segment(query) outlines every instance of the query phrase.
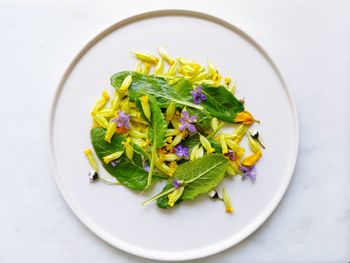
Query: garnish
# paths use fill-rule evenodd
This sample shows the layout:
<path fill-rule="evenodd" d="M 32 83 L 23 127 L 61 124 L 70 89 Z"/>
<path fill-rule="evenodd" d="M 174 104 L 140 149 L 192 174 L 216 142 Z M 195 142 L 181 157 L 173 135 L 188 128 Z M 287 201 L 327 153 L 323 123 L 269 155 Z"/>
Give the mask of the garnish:
<path fill-rule="evenodd" d="M 196 115 L 190 116 L 188 112 L 187 111 L 183 111 L 181 116 L 182 116 L 179 121 L 180 121 L 179 131 L 185 131 L 186 129 L 190 132 L 193 133 L 197 131 L 197 130 L 194 124 L 192 123 L 195 123 L 197 119 L 197 117 Z"/>
<path fill-rule="evenodd" d="M 155 200 L 159 208 L 170 208 L 176 206 L 182 202 L 192 200 L 199 195 L 207 194 L 213 199 L 223 200 L 226 212 L 233 213 L 233 208 L 225 186 L 221 195 L 215 190 L 223 182 L 226 175 L 233 176 L 241 175 L 243 179 L 256 180 L 256 164 L 261 157 L 264 146 L 260 141 L 259 132 L 252 127 L 259 122 L 244 108 L 243 99 L 237 99 L 233 94 L 236 88 L 235 81 L 220 74 L 216 66 L 211 61 L 205 66 L 184 57 L 172 58 L 164 48 L 158 48 L 159 57 L 148 53 L 133 52 L 138 61 L 135 71 L 124 71 L 114 74 L 110 80 L 115 92 L 112 97 L 105 89 L 91 110 L 92 124 L 90 135 L 95 153 L 108 173 L 118 180 L 111 182 L 100 177 L 98 173 L 98 165 L 90 148 L 84 151 L 93 170 L 89 174 L 90 182 L 100 181 L 106 184 L 121 184 L 135 191 L 147 191 L 155 181 L 167 180 L 162 192 L 141 203 L 144 205 Z M 243 138 L 248 138 L 249 150 L 242 147 L 241 142 Z M 223 130 L 225 123 L 231 123 L 234 127 L 232 131 Z"/>
<path fill-rule="evenodd" d="M 196 89 L 197 90 L 191 91 L 191 94 L 193 98 L 194 103 L 197 105 L 201 103 L 201 102 L 206 100 L 206 96 L 202 93 L 202 86 L 199 85 Z"/>

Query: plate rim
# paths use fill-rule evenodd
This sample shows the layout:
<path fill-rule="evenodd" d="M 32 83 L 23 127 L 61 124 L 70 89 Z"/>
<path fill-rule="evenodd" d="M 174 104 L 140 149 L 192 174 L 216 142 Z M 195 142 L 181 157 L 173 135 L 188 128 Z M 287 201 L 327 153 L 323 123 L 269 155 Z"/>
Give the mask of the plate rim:
<path fill-rule="evenodd" d="M 76 217 L 92 232 L 100 238 L 111 245 L 119 249 L 134 255 L 151 259 L 167 261 L 174 261 L 189 260 L 201 258 L 216 254 L 234 246 L 249 236 L 264 224 L 276 209 L 286 193 L 294 173 L 299 149 L 299 122 L 297 108 L 291 92 L 282 76 L 281 72 L 277 67 L 268 54 L 255 40 L 242 30 L 229 22 L 216 16 L 201 12 L 187 9 L 159 9 L 140 13 L 119 20 L 100 32 L 84 45 L 70 63 L 58 83 L 52 100 L 49 114 L 48 141 L 48 153 L 51 171 L 54 176 L 57 185 L 63 198 Z M 294 148 L 292 148 L 291 156 L 288 169 L 286 173 L 289 176 L 280 187 L 275 197 L 264 210 L 246 229 L 243 233 L 239 233 L 213 245 L 193 250 L 181 252 L 164 252 L 155 250 L 147 249 L 132 245 L 107 233 L 90 219 L 79 207 L 66 191 L 58 174 L 53 143 L 53 131 L 55 112 L 59 99 L 65 83 L 74 68 L 82 57 L 97 43 L 106 36 L 116 30 L 128 24 L 145 19 L 153 17 L 161 17 L 164 16 L 183 16 L 194 17 L 210 21 L 220 25 L 238 34 L 246 40 L 258 50 L 269 63 L 272 67 L 286 92 L 292 113 L 293 121 Z"/>

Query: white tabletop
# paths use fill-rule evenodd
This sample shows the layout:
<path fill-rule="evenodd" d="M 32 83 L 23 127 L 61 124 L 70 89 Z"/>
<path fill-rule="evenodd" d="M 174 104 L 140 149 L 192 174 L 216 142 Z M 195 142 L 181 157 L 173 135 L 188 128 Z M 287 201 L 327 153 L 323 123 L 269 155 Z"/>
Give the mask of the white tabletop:
<path fill-rule="evenodd" d="M 296 100 L 300 122 L 300 151 L 295 173 L 287 193 L 277 209 L 262 227 L 248 238 L 231 249 L 197 262 L 348 262 L 350 258 L 350 178 L 349 174 L 350 146 L 350 41 L 350 1 L 257 1 L 206 1 L 167 0 L 131 1 L 26 1 L 0 0 L 0 15 L 1 125 L 0 136 L 3 140 L 0 151 L 2 173 L 0 187 L 0 262 L 152 262 L 128 254 L 112 247 L 97 237 L 81 224 L 62 199 L 51 173 L 47 155 L 48 112 L 58 81 L 71 60 L 84 44 L 103 29 L 115 22 L 132 14 L 158 9 L 189 9 L 208 13 L 228 20 L 248 33 L 264 47 L 281 70 Z"/>

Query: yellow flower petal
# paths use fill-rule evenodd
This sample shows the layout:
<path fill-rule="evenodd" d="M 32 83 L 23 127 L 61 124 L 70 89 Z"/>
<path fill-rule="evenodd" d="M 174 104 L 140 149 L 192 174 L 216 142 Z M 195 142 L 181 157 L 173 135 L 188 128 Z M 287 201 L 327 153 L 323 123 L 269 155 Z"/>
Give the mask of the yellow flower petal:
<path fill-rule="evenodd" d="M 107 90 L 104 90 L 102 93 L 101 97 L 98 100 L 95 104 L 92 111 L 92 114 L 95 114 L 104 107 L 109 99 L 109 95 Z"/>
<path fill-rule="evenodd" d="M 202 145 L 206 150 L 209 155 L 210 153 L 215 152 L 215 150 L 211 145 L 208 139 L 201 135 L 200 136 L 200 141 Z"/>
<path fill-rule="evenodd" d="M 176 110 L 176 106 L 174 102 L 172 100 L 168 106 L 166 112 L 166 121 L 168 121 L 169 122 L 174 116 Z"/>
<path fill-rule="evenodd" d="M 220 142 L 222 149 L 222 153 L 224 154 L 228 153 L 228 149 L 227 144 L 225 138 L 223 134 L 221 134 L 220 137 Z"/>
<path fill-rule="evenodd" d="M 132 77 L 133 76 L 129 75 L 123 80 L 122 84 L 119 89 L 119 92 L 124 93 L 126 93 L 132 82 Z"/>
<path fill-rule="evenodd" d="M 156 64 L 158 62 L 158 58 L 155 56 L 147 53 L 137 52 L 132 52 L 136 57 L 143 61 L 148 62 L 154 64 Z"/>
<path fill-rule="evenodd" d="M 171 58 L 169 56 L 167 52 L 164 48 L 160 47 L 158 47 L 158 51 L 162 58 L 166 61 L 167 61 L 168 64 L 172 65 L 174 62 L 175 61 Z"/>
<path fill-rule="evenodd" d="M 234 209 L 233 211 L 233 208 L 231 204 L 231 201 L 227 191 L 226 188 L 223 188 L 223 192 L 222 193 L 224 201 L 225 207 L 225 211 L 229 213 L 233 213 Z"/>
<path fill-rule="evenodd" d="M 144 114 L 149 121 L 151 118 L 151 112 L 148 100 L 149 99 L 148 96 L 145 95 L 140 98 L 141 104 Z"/>
<path fill-rule="evenodd" d="M 252 115 L 247 111 L 243 111 L 239 113 L 238 113 L 235 118 L 234 120 L 235 122 L 244 124 L 249 125 L 253 123 L 254 121 L 254 119 Z"/>
<path fill-rule="evenodd" d="M 114 134 L 116 130 L 116 123 L 111 121 L 110 121 L 108 125 L 108 126 L 105 137 L 105 141 L 109 143 L 111 142 L 111 139 Z"/>
<path fill-rule="evenodd" d="M 175 202 L 180 198 L 184 190 L 184 186 L 180 186 L 180 187 L 176 189 L 171 193 L 168 196 L 168 200 L 169 198 L 168 204 L 170 207 L 174 206 Z"/>
<path fill-rule="evenodd" d="M 91 149 L 88 148 L 84 150 L 84 153 L 88 159 L 90 165 L 97 173 L 99 169 L 98 166 L 98 165 L 92 153 Z"/>
<path fill-rule="evenodd" d="M 175 76 L 177 69 L 180 63 L 178 59 L 169 67 L 168 74 L 170 76 Z"/>
<path fill-rule="evenodd" d="M 106 118 L 101 115 L 97 114 L 94 117 L 94 118 L 99 126 L 100 126 L 106 129 L 108 128 L 108 122 Z"/>
<path fill-rule="evenodd" d="M 120 151 L 113 153 L 104 157 L 103 158 L 104 162 L 108 164 L 110 162 L 113 160 L 115 160 L 121 157 L 123 153 L 123 151 Z"/>
<path fill-rule="evenodd" d="M 245 166 L 249 167 L 254 165 L 261 157 L 262 156 L 261 152 L 258 152 L 248 156 L 242 160 L 241 164 L 244 166 Z"/>
<path fill-rule="evenodd" d="M 162 74 L 164 67 L 164 61 L 162 57 L 161 57 L 158 62 L 155 68 L 154 69 L 154 74 L 158 74 L 156 75 Z"/>

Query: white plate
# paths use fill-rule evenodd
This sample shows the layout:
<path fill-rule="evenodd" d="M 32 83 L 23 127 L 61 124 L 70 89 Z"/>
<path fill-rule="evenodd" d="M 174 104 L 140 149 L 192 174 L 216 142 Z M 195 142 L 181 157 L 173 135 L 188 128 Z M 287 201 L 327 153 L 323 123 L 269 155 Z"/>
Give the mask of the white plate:
<path fill-rule="evenodd" d="M 50 149 L 53 171 L 59 187 L 65 199 L 73 211 L 86 226 L 100 237 L 116 247 L 136 255 L 154 259 L 167 260 L 182 260 L 198 258 L 216 253 L 236 244 L 256 230 L 268 217 L 277 206 L 286 190 L 291 179 L 297 155 L 298 141 L 298 124 L 296 110 L 289 92 L 276 67 L 261 47 L 243 32 L 225 21 L 208 15 L 189 11 L 168 10 L 147 13 L 132 17 L 115 24 L 94 38 L 76 57 L 65 73 L 59 86 L 53 103 L 50 124 Z M 258 172 L 257 182 L 241 181 L 239 177 L 224 182 L 230 192 L 235 211 L 232 215 L 225 213 L 222 203 L 213 201 L 203 196 L 192 202 L 185 202 L 175 209 L 161 210 L 152 204 L 142 208 L 140 204 L 146 197 L 140 196 L 124 187 L 99 184 L 89 184 L 87 174 L 90 168 L 83 154 L 83 148 L 90 147 L 89 132 L 91 122 L 89 113 L 93 104 L 104 88 L 110 87 L 109 78 L 113 73 L 127 69 L 133 69 L 136 65 L 136 60 L 131 56 L 130 51 L 142 51 L 155 52 L 157 46 L 166 47 L 171 55 L 188 57 L 203 63 L 208 59 L 213 60 L 224 76 L 233 76 L 237 84 L 237 96 L 246 98 L 246 108 L 262 121 L 258 128 L 267 147 L 263 157 L 257 166 Z M 161 184 L 152 192 L 148 196 L 160 190 Z M 106 173 L 101 175 L 107 177 Z"/>

